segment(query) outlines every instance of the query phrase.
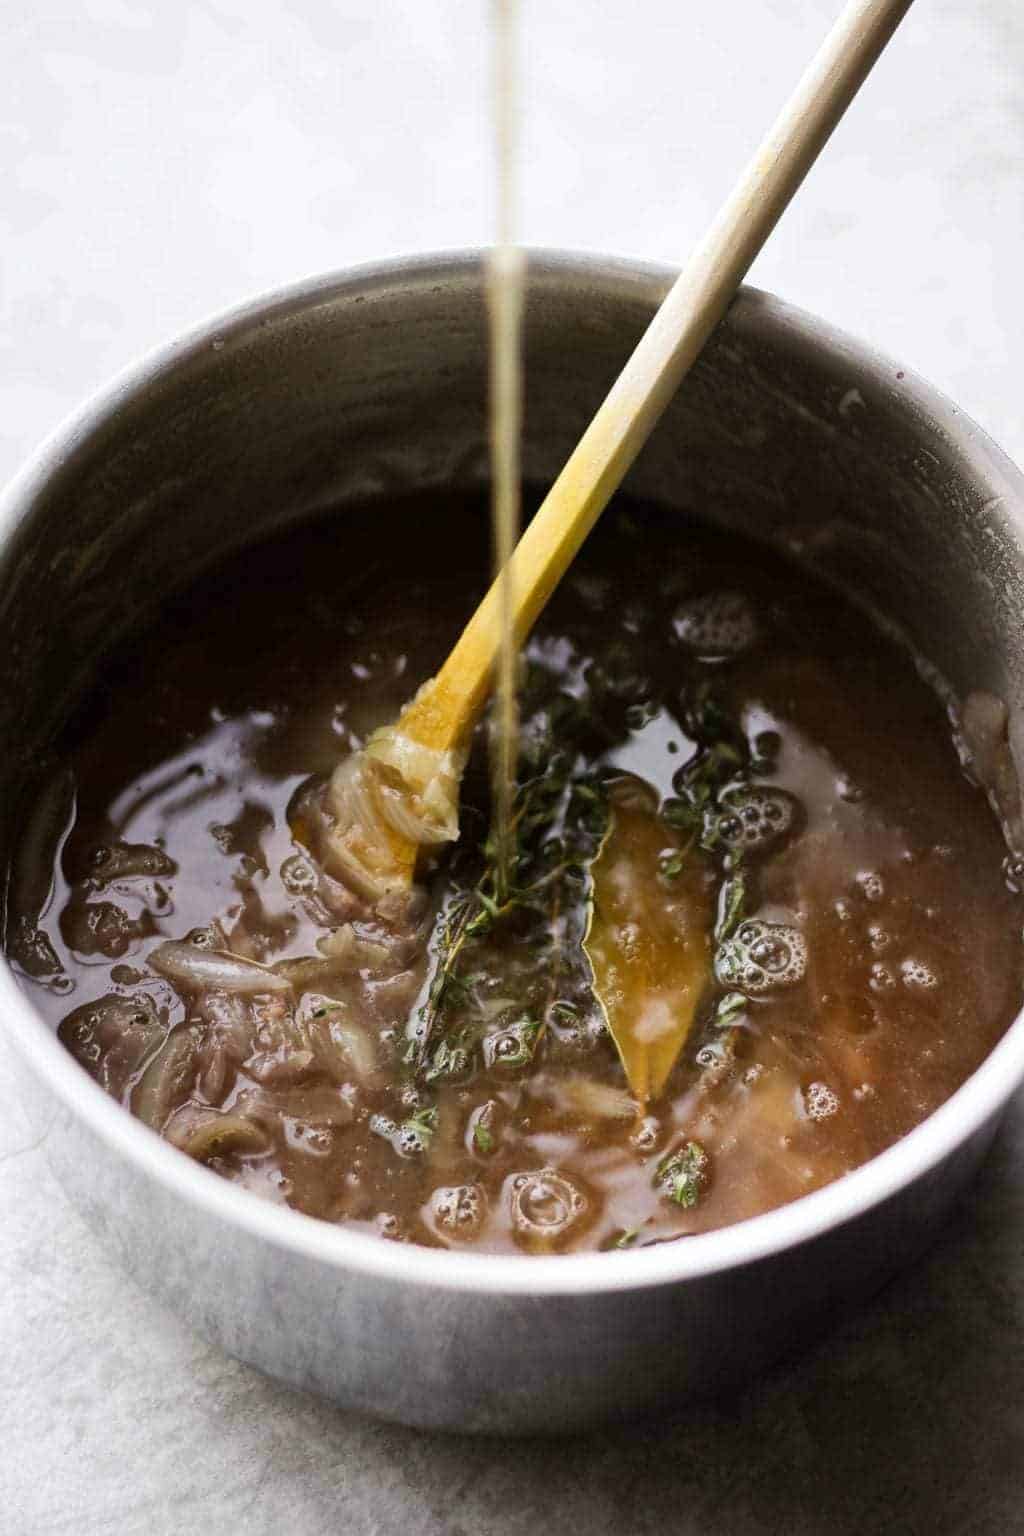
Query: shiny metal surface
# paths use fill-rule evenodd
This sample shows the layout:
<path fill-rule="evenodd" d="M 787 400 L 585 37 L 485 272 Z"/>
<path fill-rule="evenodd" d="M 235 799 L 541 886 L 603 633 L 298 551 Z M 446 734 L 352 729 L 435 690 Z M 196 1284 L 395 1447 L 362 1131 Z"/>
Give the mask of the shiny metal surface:
<path fill-rule="evenodd" d="M 285 1380 L 381 1415 L 422 1425 L 478 1431 L 565 1430 L 711 1389 L 750 1372 L 826 1323 L 921 1250 L 969 1181 L 1024 1070 L 1024 1020 L 945 1107 L 894 1148 L 837 1184 L 750 1223 L 652 1250 L 554 1259 L 507 1258 L 400 1248 L 268 1206 L 189 1162 L 114 1105 L 62 1050 L 5 968 L 0 973 L 0 1008 L 55 1169 L 94 1226 L 138 1279 L 234 1354 Z M 226 318 L 149 362 L 60 431 L 10 489 L 0 511 L 0 854 L 57 722 L 87 687 L 99 648 L 208 560 L 289 520 L 416 485 L 476 484 L 485 477 L 483 312 L 476 261 L 455 256 L 369 269 L 307 285 Z M 637 493 L 724 523 L 777 543 L 857 591 L 939 669 L 957 697 L 982 687 L 1009 701 L 1018 760 L 1024 687 L 1024 482 L 982 434 L 928 387 L 764 294 L 745 291 L 630 477 Z M 527 475 L 542 481 L 554 473 L 667 286 L 670 273 L 623 263 L 540 255 L 534 262 L 528 323 Z"/>

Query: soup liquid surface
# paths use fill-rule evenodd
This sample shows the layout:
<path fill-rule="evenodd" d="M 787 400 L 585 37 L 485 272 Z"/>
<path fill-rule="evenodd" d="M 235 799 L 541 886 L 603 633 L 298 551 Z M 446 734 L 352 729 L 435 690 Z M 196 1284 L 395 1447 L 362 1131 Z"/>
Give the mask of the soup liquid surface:
<path fill-rule="evenodd" d="M 495 1251 L 557 1252 L 647 1244 L 721 1226 L 777 1206 L 840 1176 L 891 1144 L 936 1108 L 978 1065 L 1014 1017 L 1021 995 L 1020 903 L 1003 881 L 1004 843 L 984 799 L 962 773 L 943 708 L 905 656 L 841 599 L 759 548 L 623 502 L 612 507 L 545 614 L 525 652 L 522 732 L 552 820 L 540 864 L 581 860 L 564 878 L 536 881 L 523 908 L 462 945 L 440 1007 L 426 995 L 443 948 L 453 882 L 472 891 L 490 818 L 486 753 L 478 740 L 464 781 L 459 850 L 411 902 L 370 903 L 321 871 L 308 820 L 324 779 L 435 672 L 481 594 L 489 556 L 485 505 L 440 499 L 366 509 L 240 555 L 167 607 L 156 627 L 117 654 L 60 751 L 61 766 L 30 823 L 14 876 L 7 948 L 33 996 L 86 1069 L 154 1129 L 259 1196 L 393 1239 Z M 600 829 L 587 802 L 637 790 L 631 775 L 649 785 L 640 872 L 652 930 L 705 911 L 696 1016 L 663 1090 L 643 1105 L 633 1100 L 581 945 Z M 213 966 L 199 981 L 153 969 L 147 956 L 173 939 Z M 627 936 L 630 894 L 621 883 L 608 910 Z M 252 966 L 286 963 L 265 989 L 254 990 Z M 564 853 L 574 814 L 583 840 Z M 242 964 L 240 991 L 223 954 Z"/>

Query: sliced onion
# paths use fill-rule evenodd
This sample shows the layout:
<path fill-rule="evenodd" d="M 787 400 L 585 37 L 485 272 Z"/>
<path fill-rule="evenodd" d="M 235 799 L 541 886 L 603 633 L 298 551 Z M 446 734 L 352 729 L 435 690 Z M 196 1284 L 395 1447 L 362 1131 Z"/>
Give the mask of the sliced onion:
<path fill-rule="evenodd" d="M 453 841 L 458 837 L 458 792 L 463 756 L 426 747 L 389 726 L 374 733 L 364 751 L 342 762 L 333 774 L 327 792 L 327 805 L 335 824 L 328 838 L 329 851 L 338 873 L 364 895 L 374 901 L 394 886 L 408 884 L 407 848 Z"/>
<path fill-rule="evenodd" d="M 1024 840 L 1024 812 L 1017 769 L 1009 737 L 1009 709 L 1002 699 L 990 693 L 977 691 L 970 694 L 963 703 L 959 726 L 961 756 L 966 747 L 967 765 L 987 795 L 1001 822 L 1010 848 L 1017 852 Z"/>
<path fill-rule="evenodd" d="M 197 1039 L 190 1030 L 180 1029 L 171 1033 L 163 1046 L 150 1062 L 133 1092 L 131 1106 L 133 1113 L 155 1130 L 161 1131 L 168 1118 L 187 1098 L 197 1075 Z"/>
<path fill-rule="evenodd" d="M 257 962 L 241 958 L 229 952 L 201 949 L 187 942 L 169 941 L 156 947 L 148 956 L 148 963 L 157 973 L 178 984 L 200 991 L 213 989 L 243 995 L 288 991 L 292 987 L 287 977 Z"/>
<path fill-rule="evenodd" d="M 372 735 L 364 752 L 368 761 L 380 767 L 379 782 L 385 793 L 380 796 L 381 809 L 386 820 L 401 835 L 418 844 L 452 841 L 458 838 L 458 788 L 463 764 L 462 755 L 430 748 L 414 741 L 391 726 Z"/>
<path fill-rule="evenodd" d="M 561 1095 L 575 1111 L 592 1119 L 630 1119 L 638 1114 L 637 1102 L 627 1090 L 618 1088 L 581 1075 L 568 1077 L 561 1085 Z"/>
<path fill-rule="evenodd" d="M 331 778 L 327 793 L 327 803 L 335 824 L 327 836 L 327 850 L 335 873 L 367 900 L 376 901 L 400 878 L 390 835 L 380 816 L 363 757 L 358 754 L 341 763 Z"/>
<path fill-rule="evenodd" d="M 286 978 L 297 993 L 326 986 L 346 975 L 355 973 L 358 969 L 358 963 L 354 958 L 311 956 L 304 956 L 279 962 L 276 967 L 277 972 Z"/>
<path fill-rule="evenodd" d="M 368 991 L 376 1009 L 385 1011 L 396 1024 L 402 1022 L 407 1016 L 421 988 L 422 978 L 413 969 L 404 969 L 386 977 L 368 982 Z"/>
<path fill-rule="evenodd" d="M 296 1049 L 289 1045 L 283 1045 L 276 1050 L 260 1052 L 248 1059 L 243 1066 L 246 1074 L 262 1084 L 291 1084 L 309 1075 L 314 1068 L 315 1060 L 313 1051 L 308 1049 Z"/>
<path fill-rule="evenodd" d="M 203 993 L 196 1004 L 199 1015 L 209 1027 L 209 1035 L 226 1050 L 229 1057 L 240 1063 L 252 1049 L 252 1040 L 256 1024 L 251 1006 L 238 995 L 215 990 Z"/>
<path fill-rule="evenodd" d="M 297 993 L 328 984 L 344 973 L 344 968 L 335 963 L 316 956 L 305 956 L 279 962 L 276 968 L 278 974 L 285 978 Z"/>
<path fill-rule="evenodd" d="M 282 1116 L 304 1123 L 318 1125 L 344 1126 L 350 1124 L 354 1113 L 352 1104 L 335 1089 L 325 1084 L 276 1089 L 261 1087 L 253 1092 L 239 1095 L 235 1106 L 235 1110 L 261 1123 L 276 1124 Z"/>
<path fill-rule="evenodd" d="M 132 995 L 108 994 L 71 1012 L 59 1025 L 59 1038 L 81 1064 L 109 1093 L 120 1098 L 128 1082 L 162 1043 L 166 1034 L 152 999 L 143 993 Z"/>
<path fill-rule="evenodd" d="M 229 1050 L 221 1040 L 214 1040 L 205 1042 L 199 1054 L 199 1087 L 204 1099 L 212 1105 L 221 1105 L 234 1081 L 237 1063 L 233 1060 Z"/>
<path fill-rule="evenodd" d="M 421 796 L 411 795 L 405 787 L 382 783 L 375 788 L 376 799 L 382 816 L 388 827 L 403 840 L 416 846 L 438 844 L 455 839 L 458 835 L 457 824 L 449 817 L 432 812 L 426 815 L 426 803 Z"/>
<path fill-rule="evenodd" d="M 198 1161 L 205 1161 L 213 1156 L 229 1152 L 256 1153 L 266 1151 L 269 1144 L 265 1131 L 252 1120 L 237 1113 L 190 1105 L 179 1110 L 167 1125 L 164 1134 L 170 1142 Z"/>
<path fill-rule="evenodd" d="M 331 934 L 318 939 L 319 956 L 305 956 L 279 962 L 275 968 L 276 973 L 286 978 L 297 991 L 326 986 L 339 977 L 365 970 L 375 971 L 383 969 L 391 955 L 387 945 L 358 936 L 350 924 L 345 924 Z"/>
<path fill-rule="evenodd" d="M 324 958 L 335 960 L 345 969 L 355 969 L 358 963 L 356 935 L 351 924 L 345 923 L 331 933 L 321 936 L 317 941 L 317 949 Z"/>
<path fill-rule="evenodd" d="M 391 950 L 388 945 L 378 940 L 363 937 L 349 923 L 317 940 L 317 948 L 325 958 L 343 961 L 348 969 L 378 969 L 386 965 L 391 956 Z"/>
<path fill-rule="evenodd" d="M 386 726 L 372 733 L 365 750 L 367 757 L 391 770 L 397 778 L 417 793 L 422 793 L 424 789 L 450 761 L 451 755 L 417 742 L 392 726 Z"/>
<path fill-rule="evenodd" d="M 374 1084 L 377 1074 L 377 1057 L 373 1042 L 368 1032 L 351 1021 L 343 1004 L 328 997 L 310 998 L 311 1007 L 304 1020 L 305 1032 L 320 1067 L 340 1084 L 355 1078 L 363 1086 Z"/>

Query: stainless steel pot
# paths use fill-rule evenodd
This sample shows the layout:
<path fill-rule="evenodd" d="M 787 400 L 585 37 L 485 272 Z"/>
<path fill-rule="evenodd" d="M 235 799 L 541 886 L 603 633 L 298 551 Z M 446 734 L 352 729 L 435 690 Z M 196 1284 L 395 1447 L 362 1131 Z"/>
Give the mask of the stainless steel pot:
<path fill-rule="evenodd" d="M 234 1354 L 273 1375 L 362 1410 L 424 1426 L 492 1432 L 568 1430 L 721 1386 L 755 1371 L 875 1288 L 927 1243 L 974 1173 L 1024 1069 L 1024 1019 L 950 1101 L 903 1141 L 852 1175 L 783 1209 L 720 1232 L 638 1252 L 542 1259 L 453 1254 L 380 1242 L 264 1203 L 191 1162 L 132 1119 L 84 1075 L 3 967 L 0 1007 L 53 1168 L 84 1213 L 135 1277 Z M 470 485 L 486 477 L 483 316 L 477 259 L 457 256 L 386 265 L 307 284 L 221 319 L 142 365 L 55 435 L 10 490 L 0 509 L 0 850 L 5 860 L 20 803 L 61 719 L 89 687 L 97 653 L 167 591 L 215 557 L 301 516 L 338 508 L 341 544 L 346 503 L 420 486 Z M 711 518 L 787 548 L 848 587 L 909 637 L 959 695 L 982 688 L 1007 699 L 1015 732 L 1024 702 L 1024 481 L 954 406 L 883 359 L 763 293 L 744 291 L 631 475 L 632 490 L 680 511 L 679 560 L 686 560 L 685 518 Z M 669 272 L 607 260 L 539 255 L 533 260 L 528 321 L 527 476 L 550 480 L 667 288 Z"/>

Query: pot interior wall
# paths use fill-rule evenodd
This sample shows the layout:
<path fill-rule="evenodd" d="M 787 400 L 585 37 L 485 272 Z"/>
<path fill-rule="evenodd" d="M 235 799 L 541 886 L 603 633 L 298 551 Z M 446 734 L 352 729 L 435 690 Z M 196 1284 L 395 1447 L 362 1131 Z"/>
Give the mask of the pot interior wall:
<path fill-rule="evenodd" d="M 486 479 L 484 315 L 478 267 L 468 259 L 342 279 L 226 324 L 220 334 L 186 346 L 94 418 L 28 505 L 0 549 L 0 729 L 7 748 L 0 769 L 0 845 L 6 840 L 24 782 L 37 771 L 61 718 L 90 685 L 97 659 L 167 591 L 228 550 L 318 511 L 420 487 L 470 486 Z M 746 290 L 682 389 L 630 477 L 632 491 L 690 515 L 733 526 L 811 561 L 894 622 L 961 694 L 978 687 L 994 690 L 1019 709 L 1024 700 L 1019 618 L 1024 608 L 1024 556 L 1011 470 L 985 441 L 929 417 L 891 375 L 766 295 Z M 546 258 L 533 265 L 527 327 L 527 478 L 542 483 L 553 478 L 668 286 L 667 275 L 630 266 Z M 688 558 L 681 524 L 679 560 Z"/>

